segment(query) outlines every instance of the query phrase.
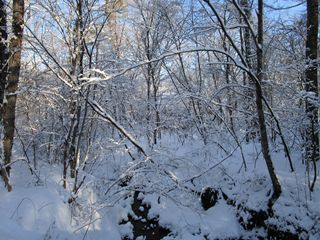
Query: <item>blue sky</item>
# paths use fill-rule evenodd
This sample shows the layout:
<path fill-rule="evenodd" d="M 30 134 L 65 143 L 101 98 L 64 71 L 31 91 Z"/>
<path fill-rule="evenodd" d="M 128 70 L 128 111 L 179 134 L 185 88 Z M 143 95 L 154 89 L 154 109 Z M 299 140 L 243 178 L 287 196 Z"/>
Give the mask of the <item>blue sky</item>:
<path fill-rule="evenodd" d="M 306 6 L 304 2 L 304 4 L 297 6 L 293 8 L 282 10 L 273 10 L 267 7 L 265 7 L 265 11 L 267 12 L 269 16 L 273 16 L 275 18 L 281 17 L 280 18 L 289 20 L 296 17 L 301 15 L 306 12 Z M 274 7 L 279 8 L 284 8 L 297 5 L 299 3 L 303 2 L 303 0 L 265 0 L 265 3 Z"/>

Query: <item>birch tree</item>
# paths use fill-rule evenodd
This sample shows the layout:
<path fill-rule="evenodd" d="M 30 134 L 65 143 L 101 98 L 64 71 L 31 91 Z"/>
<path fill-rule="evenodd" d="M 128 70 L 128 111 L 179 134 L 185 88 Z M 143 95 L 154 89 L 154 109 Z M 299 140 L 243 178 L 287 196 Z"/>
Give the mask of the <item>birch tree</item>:
<path fill-rule="evenodd" d="M 2 78 L 1 87 L 1 94 L 3 94 L 3 86 L 5 86 L 4 93 L 3 107 L 2 113 L 3 125 L 4 136 L 3 141 L 3 145 L 4 163 L 6 167 L 5 172 L 2 169 L 2 176 L 5 176 L 5 175 L 10 176 L 10 166 L 12 155 L 12 150 L 14 137 L 15 125 L 15 117 L 18 85 L 20 72 L 21 62 L 22 41 L 23 35 L 24 13 L 24 0 L 13 0 L 12 5 L 12 37 L 10 38 L 9 49 L 7 75 L 4 71 L 2 75 L 6 77 Z M 1 9 L 2 17 L 1 21 L 4 27 L 2 33 L 5 37 L 6 26 L 5 25 L 5 18 L 6 16 L 4 6 L 5 8 L 5 3 L 1 0 Z M 6 177 L 4 178 L 8 191 L 11 191 L 11 186 L 6 181 Z M 5 66 L 7 64 L 2 62 L 2 66 Z M 4 51 L 7 51 L 5 47 L 4 45 Z M 3 56 L 6 58 L 6 55 Z"/>
<path fill-rule="evenodd" d="M 8 38 L 7 27 L 7 22 L 6 1 L 2 0 L 0 2 L 0 56 L 0 129 L 1 135 L 2 137 L 3 129 L 3 105 L 4 99 L 5 89 L 7 78 L 8 55 L 8 46 L 7 42 Z M 11 186 L 9 182 L 8 171 L 7 173 L 7 168 L 3 166 L 3 160 L 1 159 L 0 165 L 0 167 L 1 175 L 5 183 L 5 185 L 8 191 L 11 191 Z M 0 151 L 1 157 L 2 159 L 3 158 L 2 153 L 3 155 L 3 147 L 1 143 Z"/>

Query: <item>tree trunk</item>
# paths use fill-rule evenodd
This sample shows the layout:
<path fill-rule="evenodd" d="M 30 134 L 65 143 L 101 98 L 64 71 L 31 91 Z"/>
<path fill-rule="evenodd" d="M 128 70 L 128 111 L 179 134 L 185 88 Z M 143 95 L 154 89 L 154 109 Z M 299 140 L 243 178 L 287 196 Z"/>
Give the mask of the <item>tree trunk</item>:
<path fill-rule="evenodd" d="M 270 155 L 268 139 L 266 126 L 264 113 L 263 106 L 263 102 L 262 81 L 264 77 L 263 54 L 263 0 L 258 0 L 258 35 L 257 58 L 257 77 L 259 82 L 255 82 L 256 88 L 256 103 L 258 115 L 260 131 L 261 143 L 262 151 L 268 170 L 273 186 L 274 192 L 272 196 L 269 201 L 269 206 L 270 208 L 279 197 L 281 193 L 281 186 L 275 173 L 273 163 Z"/>
<path fill-rule="evenodd" d="M 269 208 L 273 207 L 272 206 L 279 197 L 281 193 L 281 186 L 276 176 L 270 154 L 269 147 L 267 132 L 264 113 L 263 108 L 263 94 L 262 90 L 261 83 L 264 77 L 263 71 L 263 0 L 258 0 L 258 37 L 256 47 L 257 45 L 257 72 L 255 75 L 250 68 L 247 72 L 255 84 L 256 90 L 256 105 L 257 109 L 260 132 L 261 141 L 261 145 L 262 151 L 272 183 L 274 191 L 273 195 L 269 200 Z M 248 66 L 246 60 L 232 38 L 229 34 L 221 18 L 214 7 L 209 0 L 202 0 L 206 2 L 217 18 L 222 29 L 224 33 L 228 39 L 230 43 L 241 59 L 241 61 L 247 68 Z"/>
<path fill-rule="evenodd" d="M 7 25 L 7 20 L 6 5 L 4 0 L 0 0 L 0 122 L 2 122 L 3 116 L 3 104 L 5 87 L 7 75 L 7 69 L 8 53 L 7 38 L 8 40 Z"/>
<path fill-rule="evenodd" d="M 249 26 L 245 26 L 243 30 L 243 53 L 245 57 L 249 69 L 253 69 L 252 56 L 253 56 L 252 52 L 252 48 L 251 44 L 252 36 L 251 37 Z M 251 140 L 256 138 L 257 134 L 258 128 L 257 124 L 255 120 L 251 118 L 246 118 L 246 128 L 247 126 L 246 135 L 246 141 L 247 143 Z M 251 23 L 251 11 L 248 0 L 241 0 L 240 5 L 243 9 L 245 16 L 243 17 L 247 18 L 248 22 Z M 246 85 L 250 87 L 254 87 L 252 81 L 247 81 L 247 73 L 244 73 L 244 85 Z M 254 95 L 252 91 L 250 90 L 245 90 L 245 94 L 248 98 L 253 99 L 254 99 Z M 250 102 L 245 101 L 246 107 L 248 109 L 252 111 L 254 111 L 254 107 L 252 103 L 249 101 Z"/>
<path fill-rule="evenodd" d="M 83 13 L 83 0 L 78 0 L 76 6 L 77 18 L 75 27 L 74 32 L 74 53 L 70 54 L 75 57 L 72 57 L 72 70 L 71 75 L 74 75 L 77 80 L 79 75 L 83 74 L 83 68 L 84 46 L 84 40 L 83 36 L 84 32 Z M 77 155 L 78 151 L 77 146 L 77 140 L 79 136 L 79 126 L 81 114 L 81 100 L 77 94 L 71 102 L 70 113 L 72 117 L 70 130 L 71 132 L 71 140 L 69 152 L 69 156 L 70 160 L 69 159 L 70 169 L 70 177 L 76 179 L 76 170 L 78 166 Z M 78 85 L 78 79 L 77 82 Z"/>
<path fill-rule="evenodd" d="M 313 191 L 314 186 L 316 178 L 316 161 L 319 160 L 319 148 L 318 115 L 318 107 L 314 103 L 318 97 L 318 78 L 317 74 L 318 66 L 317 62 L 318 40 L 318 0 L 307 0 L 307 26 L 306 49 L 307 67 L 305 73 L 305 89 L 309 96 L 306 100 L 306 112 L 307 116 L 306 137 L 306 156 L 307 164 L 312 162 L 314 166 L 314 178 L 312 183 L 309 190 Z"/>
<path fill-rule="evenodd" d="M 10 40 L 10 56 L 8 64 L 8 74 L 7 81 L 5 89 L 5 96 L 6 100 L 3 107 L 4 140 L 3 138 L 4 162 L 5 164 L 9 164 L 11 161 L 13 141 L 14 136 L 15 124 L 15 112 L 17 95 L 16 91 L 17 91 L 19 79 L 21 62 L 21 53 L 23 33 L 24 15 L 24 0 L 13 0 L 12 10 L 13 10 L 12 24 L 12 28 L 13 36 Z M 6 169 L 9 177 L 10 173 L 10 165 Z"/>
<path fill-rule="evenodd" d="M 8 36 L 7 31 L 7 21 L 6 4 L 4 0 L 1 0 L 0 3 L 0 125 L 1 129 L 0 130 L 2 135 L 3 129 L 3 107 L 4 97 L 5 87 L 7 79 L 7 71 L 8 51 L 7 40 Z M 5 168 L 2 165 L 2 160 L 1 162 L 0 169 L 0 173 L 3 180 L 4 180 L 5 186 L 9 192 L 13 189 L 12 188 L 10 184 L 8 175 Z M 0 150 L 2 155 L 2 144 Z"/>

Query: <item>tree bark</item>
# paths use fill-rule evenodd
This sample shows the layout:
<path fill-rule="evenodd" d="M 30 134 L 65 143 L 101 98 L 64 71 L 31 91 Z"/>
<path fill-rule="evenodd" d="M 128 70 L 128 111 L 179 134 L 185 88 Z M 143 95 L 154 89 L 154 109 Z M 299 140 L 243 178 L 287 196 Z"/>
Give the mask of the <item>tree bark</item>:
<path fill-rule="evenodd" d="M 8 38 L 7 27 L 7 21 L 6 4 L 4 0 L 0 0 L 0 122 L 2 122 L 3 116 L 3 104 L 5 87 L 7 75 L 7 71 L 8 51 L 8 47 L 7 42 Z"/>
<path fill-rule="evenodd" d="M 76 24 L 74 30 L 74 52 L 70 54 L 75 57 L 72 57 L 72 68 L 71 75 L 74 75 L 76 79 L 83 73 L 83 68 L 84 46 L 84 39 L 83 35 L 84 33 L 83 10 L 83 0 L 78 0 L 76 7 L 77 17 Z M 79 135 L 79 128 L 81 113 L 81 100 L 78 94 L 72 99 L 70 110 L 70 113 L 72 117 L 70 129 L 71 133 L 71 140 L 69 152 L 69 156 L 70 160 L 69 159 L 70 169 L 70 177 L 76 179 L 76 170 L 78 166 L 77 155 L 78 151 L 77 146 L 77 142 Z M 78 85 L 78 79 L 77 82 Z"/>
<path fill-rule="evenodd" d="M 253 69 L 252 52 L 252 45 L 251 47 L 252 37 L 250 31 L 249 26 L 247 26 L 243 28 L 243 47 L 242 47 L 245 58 L 249 69 Z M 246 134 L 246 140 L 247 144 L 251 140 L 256 138 L 258 130 L 257 122 L 254 119 L 246 118 L 246 123 L 247 127 Z M 251 8 L 249 4 L 248 0 L 241 0 L 240 5 L 243 9 L 244 14 L 243 18 L 247 18 L 247 22 L 251 23 L 252 16 L 251 15 Z M 253 82 L 248 79 L 248 74 L 244 72 L 243 75 L 244 81 L 243 81 L 245 86 L 246 85 L 250 87 L 254 87 L 254 86 Z M 250 90 L 245 90 L 245 95 L 249 98 L 255 99 L 254 98 L 254 93 Z M 250 101 L 245 103 L 247 108 L 252 111 L 254 111 L 254 107 L 253 105 Z M 242 33 L 242 28 L 241 30 L 241 35 Z"/>
<path fill-rule="evenodd" d="M 5 102 L 3 108 L 4 140 L 3 138 L 4 161 L 5 164 L 9 164 L 11 162 L 13 141 L 14 136 L 15 124 L 15 112 L 17 95 L 16 91 L 17 91 L 19 79 L 21 62 L 21 52 L 23 35 L 24 13 L 24 0 L 13 0 L 12 10 L 13 10 L 12 24 L 12 28 L 13 36 L 10 40 L 9 51 L 10 55 L 8 65 L 8 71 L 7 82 L 5 88 Z M 10 167 L 6 168 L 9 177 L 10 173 Z"/>
<path fill-rule="evenodd" d="M 318 97 L 318 73 L 317 75 L 318 67 L 317 59 L 318 43 L 318 0 L 307 0 L 307 28 L 306 47 L 306 51 L 307 67 L 305 73 L 305 89 L 309 96 L 306 100 L 306 105 L 307 123 L 305 135 L 306 135 L 306 155 L 307 165 L 311 162 L 313 163 L 314 167 L 316 169 L 316 161 L 319 160 L 319 152 L 318 111 L 318 107 L 314 103 Z M 316 178 L 316 170 L 315 169 L 313 181 L 310 187 L 310 190 L 313 191 L 314 186 Z"/>
<path fill-rule="evenodd" d="M 8 46 L 7 43 L 8 38 L 7 27 L 7 21 L 6 4 L 4 0 L 0 0 L 0 120 L 1 134 L 3 131 L 3 107 L 4 97 L 5 87 L 7 79 Z M 10 184 L 8 175 L 5 167 L 2 166 L 2 162 L 1 160 L 0 167 L 0 174 L 5 184 L 5 186 L 9 192 L 12 190 L 12 186 Z M 3 146 L 1 145 L 0 151 L 3 152 L 2 148 Z"/>

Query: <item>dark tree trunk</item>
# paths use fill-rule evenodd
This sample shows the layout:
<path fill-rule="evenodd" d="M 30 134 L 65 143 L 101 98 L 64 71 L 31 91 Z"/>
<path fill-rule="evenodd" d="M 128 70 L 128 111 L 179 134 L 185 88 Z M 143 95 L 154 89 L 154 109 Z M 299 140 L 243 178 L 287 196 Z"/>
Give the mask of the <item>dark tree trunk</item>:
<path fill-rule="evenodd" d="M 262 151 L 272 183 L 274 192 L 269 201 L 269 207 L 270 209 L 281 194 L 281 186 L 275 173 L 273 163 L 270 155 L 268 138 L 263 107 L 263 93 L 261 83 L 264 77 L 263 60 L 263 0 L 258 0 L 258 37 L 256 47 L 257 45 L 257 72 L 255 75 L 251 70 L 247 71 L 255 85 L 256 89 L 256 105 L 258 116 L 259 125 L 260 131 L 261 145 Z M 222 29 L 226 36 L 230 42 L 234 49 L 240 57 L 243 64 L 248 67 L 246 60 L 232 38 L 229 34 L 221 18 L 214 7 L 209 0 L 202 0 L 206 2 L 217 18 Z"/>
<path fill-rule="evenodd" d="M 279 197 L 281 193 L 281 186 L 275 173 L 273 163 L 270 155 L 268 139 L 264 113 L 263 106 L 263 102 L 262 81 L 264 77 L 263 50 L 263 0 L 258 0 L 258 35 L 257 58 L 257 74 L 258 82 L 255 82 L 256 88 L 256 103 L 258 114 L 261 141 L 262 151 L 268 170 L 273 186 L 274 192 L 272 197 L 270 199 L 269 204 L 270 208 Z"/>
<path fill-rule="evenodd" d="M 319 152 L 318 111 L 318 107 L 314 103 L 318 96 L 318 78 L 317 74 L 318 66 L 317 62 L 318 40 L 318 0 L 307 0 L 307 27 L 306 48 L 307 68 L 305 72 L 305 89 L 310 96 L 306 100 L 306 112 L 307 116 L 306 137 L 306 158 L 308 166 L 311 161 L 314 166 L 314 180 L 310 186 L 310 190 L 313 191 L 314 186 L 316 178 L 316 161 L 319 160 Z"/>

